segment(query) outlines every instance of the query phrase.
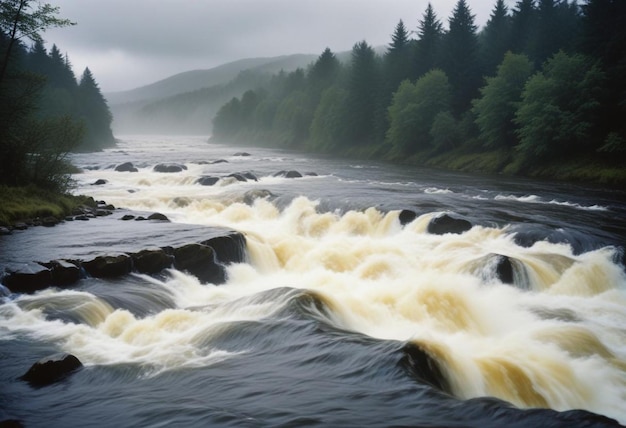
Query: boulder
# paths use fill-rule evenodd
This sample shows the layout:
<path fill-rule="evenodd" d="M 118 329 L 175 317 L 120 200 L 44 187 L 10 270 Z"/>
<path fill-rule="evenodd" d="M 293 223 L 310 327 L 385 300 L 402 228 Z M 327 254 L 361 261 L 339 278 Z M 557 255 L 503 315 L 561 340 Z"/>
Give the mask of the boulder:
<path fill-rule="evenodd" d="M 245 152 L 236 152 L 236 153 L 232 155 L 235 156 L 244 157 L 251 156 L 249 153 Z"/>
<path fill-rule="evenodd" d="M 115 167 L 115 171 L 122 172 L 138 172 L 138 169 L 134 167 L 134 165 L 130 162 L 127 162 L 120 164 Z"/>
<path fill-rule="evenodd" d="M 223 236 L 219 236 L 202 242 L 202 244 L 211 247 L 214 251 L 216 257 L 219 262 L 225 264 L 246 262 L 246 241 L 244 235 L 235 231 L 233 234 Z"/>
<path fill-rule="evenodd" d="M 13 228 L 16 230 L 26 230 L 28 227 L 28 225 L 22 222 L 18 222 L 13 225 Z"/>
<path fill-rule="evenodd" d="M 135 218 L 135 216 L 130 214 L 125 214 L 124 216 L 119 219 L 125 221 L 136 219 Z"/>
<path fill-rule="evenodd" d="M 306 172 L 305 171 L 304 176 L 317 176 L 319 175 L 315 172 Z"/>
<path fill-rule="evenodd" d="M 211 186 L 217 183 L 220 179 L 219 177 L 209 176 L 204 176 L 199 178 L 196 182 L 197 183 L 204 186 Z"/>
<path fill-rule="evenodd" d="M 108 183 L 109 182 L 105 179 L 100 179 L 96 180 L 93 184 L 92 182 L 92 185 L 103 185 Z"/>
<path fill-rule="evenodd" d="M 166 173 L 171 173 L 180 172 L 184 170 L 187 170 L 187 166 L 183 164 L 171 163 L 161 163 L 156 165 L 153 169 L 153 171 L 157 172 Z"/>
<path fill-rule="evenodd" d="M 11 230 L 9 228 L 2 226 L 0 226 L 0 236 L 7 235 L 11 234 Z"/>
<path fill-rule="evenodd" d="M 211 164 L 228 163 L 228 161 L 224 159 L 216 159 L 218 160 L 213 160 L 207 163 Z"/>
<path fill-rule="evenodd" d="M 258 179 L 253 173 L 249 172 L 241 172 L 243 173 L 238 173 L 241 175 L 247 179 L 247 180 L 258 181 Z"/>
<path fill-rule="evenodd" d="M 148 274 L 155 274 L 171 266 L 173 262 L 173 257 L 167 254 L 165 250 L 157 247 L 149 248 L 131 255 L 134 268 L 137 272 Z"/>
<path fill-rule="evenodd" d="M 132 260 L 130 256 L 124 253 L 117 254 L 114 254 L 99 256 L 92 260 L 84 262 L 81 264 L 92 277 L 107 278 L 122 276 L 131 272 L 132 266 Z"/>
<path fill-rule="evenodd" d="M 107 216 L 113 214 L 112 211 L 105 209 L 100 209 L 100 208 L 96 210 L 95 215 L 98 217 Z"/>
<path fill-rule="evenodd" d="M 83 366 L 79 359 L 73 355 L 64 353 L 59 353 L 44 358 L 35 363 L 31 367 L 20 379 L 26 381 L 32 386 L 37 386 L 37 387 L 49 385 L 62 380 Z"/>
<path fill-rule="evenodd" d="M 286 171 L 284 170 L 273 174 L 274 177 L 296 178 L 298 178 L 302 177 L 302 174 L 297 171 L 293 170 Z"/>
<path fill-rule="evenodd" d="M 82 215 L 76 215 L 74 218 L 74 220 L 87 221 L 88 221 L 90 217 L 89 216 L 85 214 L 80 214 Z"/>
<path fill-rule="evenodd" d="M 179 270 L 188 272 L 188 273 L 197 277 L 201 282 L 206 283 L 220 284 L 225 282 L 226 276 L 224 267 L 217 263 L 215 253 L 212 247 L 200 244 L 188 244 L 181 247 L 174 249 L 174 267 Z"/>
<path fill-rule="evenodd" d="M 154 213 L 147 217 L 148 220 L 151 220 L 166 221 L 168 222 L 170 221 L 168 217 L 161 213 Z"/>
<path fill-rule="evenodd" d="M 45 265 L 51 270 L 52 281 L 55 285 L 64 286 L 73 284 L 79 281 L 81 277 L 81 269 L 74 263 L 64 260 L 55 260 Z"/>
<path fill-rule="evenodd" d="M 3 284 L 14 293 L 32 293 L 44 289 L 52 283 L 52 275 L 50 270 L 46 267 L 33 262 L 11 265 L 5 268 L 5 275 L 3 279 Z"/>
<path fill-rule="evenodd" d="M 401 210 L 398 217 L 401 225 L 403 226 L 410 223 L 417 218 L 417 214 L 413 211 L 405 209 Z"/>
<path fill-rule="evenodd" d="M 236 179 L 238 181 L 245 182 L 247 181 L 246 176 L 245 178 L 242 174 L 236 173 L 232 173 L 234 174 L 230 174 L 226 177 L 231 177 Z"/>
<path fill-rule="evenodd" d="M 472 228 L 472 224 L 467 220 L 448 213 L 445 213 L 431 219 L 428 225 L 427 230 L 428 233 L 437 235 L 441 235 L 449 233 L 456 234 L 460 234 L 469 230 Z"/>

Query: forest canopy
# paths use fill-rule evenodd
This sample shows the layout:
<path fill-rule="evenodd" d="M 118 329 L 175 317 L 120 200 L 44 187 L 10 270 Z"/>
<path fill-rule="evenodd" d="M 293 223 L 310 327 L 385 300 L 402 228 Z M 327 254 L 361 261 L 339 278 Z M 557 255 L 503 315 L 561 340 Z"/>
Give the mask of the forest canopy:
<path fill-rule="evenodd" d="M 626 2 L 622 0 L 588 0 L 581 5 L 569 0 L 519 0 L 510 10 L 503 0 L 496 0 L 487 24 L 479 30 L 467 0 L 458 0 L 445 26 L 430 3 L 419 19 L 398 22 L 384 54 L 380 55 L 365 41 L 355 42 L 350 60 L 342 64 L 328 47 L 308 69 L 275 75 L 269 84 L 255 88 L 225 104 L 213 119 L 213 139 L 305 149 L 312 151 L 346 153 L 397 160 L 415 159 L 429 161 L 475 154 L 486 155 L 495 160 L 484 168 L 492 172 L 527 173 L 557 163 L 597 165 L 622 171 L 626 156 L 626 62 Z"/>

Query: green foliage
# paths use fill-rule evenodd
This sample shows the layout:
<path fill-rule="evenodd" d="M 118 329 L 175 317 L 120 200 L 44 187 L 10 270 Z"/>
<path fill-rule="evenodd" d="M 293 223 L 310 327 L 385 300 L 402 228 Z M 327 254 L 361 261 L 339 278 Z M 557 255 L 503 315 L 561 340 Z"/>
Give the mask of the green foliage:
<path fill-rule="evenodd" d="M 409 154 L 432 147 L 432 141 L 430 133 L 434 120 L 438 113 L 446 111 L 450 108 L 450 85 L 447 77 L 442 70 L 432 70 L 413 84 L 409 81 L 403 81 L 394 96 L 392 104 L 389 108 L 390 126 L 386 136 L 386 142 L 394 146 L 398 152 Z"/>
<path fill-rule="evenodd" d="M 430 131 L 430 136 L 435 149 L 440 152 L 450 150 L 460 145 L 462 133 L 456 120 L 449 111 L 441 111 L 434 118 Z"/>
<path fill-rule="evenodd" d="M 310 139 L 309 148 L 325 151 L 334 151 L 340 147 L 345 139 L 346 131 L 346 115 L 348 94 L 346 90 L 333 86 L 324 91 L 320 102 L 315 111 L 310 130 Z"/>
<path fill-rule="evenodd" d="M 533 68 L 531 63 L 525 55 L 513 54 L 509 52 L 505 56 L 503 61 L 498 68 L 497 76 L 486 78 L 486 84 L 481 90 L 481 97 L 474 100 L 473 110 L 476 116 L 476 123 L 480 131 L 480 138 L 486 148 L 511 147 L 517 143 L 515 132 L 516 128 L 513 120 L 521 100 L 521 96 L 525 83 L 531 75 Z"/>
<path fill-rule="evenodd" d="M 501 63 L 506 52 L 512 48 L 510 33 L 511 35 L 511 18 L 508 14 L 508 10 L 503 0 L 497 0 L 489 19 L 484 29 L 481 33 L 480 41 L 481 57 L 483 65 L 483 71 L 485 75 L 490 76 L 495 72 L 497 66 Z"/>
<path fill-rule="evenodd" d="M 515 121 L 519 126 L 520 143 L 518 147 L 519 152 L 527 158 L 543 161 L 551 159 L 564 153 L 593 152 L 598 146 L 598 142 L 594 135 L 594 123 L 599 111 L 601 91 L 604 76 L 600 69 L 587 58 L 579 54 L 570 56 L 560 51 L 545 64 L 543 72 L 535 74 L 526 84 L 522 97 L 522 103 L 516 114 Z"/>
<path fill-rule="evenodd" d="M 419 38 L 416 44 L 416 51 L 414 63 L 415 70 L 412 77 L 415 79 L 421 77 L 427 72 L 439 66 L 440 64 L 440 56 L 441 44 L 444 32 L 441 23 L 437 17 L 430 2 L 418 25 L 418 32 Z"/>

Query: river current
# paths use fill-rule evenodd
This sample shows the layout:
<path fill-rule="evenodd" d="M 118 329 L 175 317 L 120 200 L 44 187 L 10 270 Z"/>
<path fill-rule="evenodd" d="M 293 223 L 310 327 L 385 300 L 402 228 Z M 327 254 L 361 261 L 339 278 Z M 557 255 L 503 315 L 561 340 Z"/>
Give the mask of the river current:
<path fill-rule="evenodd" d="M 156 276 L 133 274 L 118 280 L 82 279 L 74 289 L 47 289 L 34 295 L 6 295 L 0 304 L 0 420 L 19 419 L 27 426 L 340 426 L 492 427 L 507 426 L 611 426 L 587 411 L 626 423 L 626 276 L 623 265 L 626 236 L 626 192 L 513 178 L 473 175 L 366 161 L 354 161 L 271 149 L 217 144 L 200 137 L 123 136 L 117 147 L 98 153 L 73 155 L 72 162 L 84 171 L 75 175 L 76 191 L 130 210 L 163 213 L 174 222 L 226 227 L 245 234 L 247 262 L 227 266 L 227 283 L 217 286 L 173 269 Z M 86 367 L 59 384 L 35 389 L 16 379 L 38 358 L 60 351 L 76 355 Z M 473 227 L 464 233 L 436 235 L 426 232 L 432 217 L 449 211 L 470 220 Z M 408 350 L 414 345 L 434 360 L 436 383 L 426 381 L 416 371 Z M 494 270 L 494 255 L 507 256 L 516 268 L 513 284 L 503 283 Z M 163 162 L 184 164 L 188 169 L 173 173 L 154 172 L 153 167 Z M 114 166 L 131 161 L 139 172 L 116 172 Z M 416 218 L 403 225 L 399 219 L 401 209 L 414 211 Z M 259 180 L 240 181 L 228 174 L 249 172 Z M 204 186 L 196 182 L 202 176 L 220 177 L 214 185 Z M 296 169 L 304 176 L 291 179 L 274 173 Z"/>

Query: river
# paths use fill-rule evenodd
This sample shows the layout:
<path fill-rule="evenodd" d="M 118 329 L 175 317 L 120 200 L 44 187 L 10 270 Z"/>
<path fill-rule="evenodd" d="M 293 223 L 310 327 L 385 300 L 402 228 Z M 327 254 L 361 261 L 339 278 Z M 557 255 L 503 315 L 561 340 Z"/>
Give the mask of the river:
<path fill-rule="evenodd" d="M 203 137 L 123 136 L 118 146 L 100 153 L 74 154 L 71 161 L 85 172 L 75 174 L 76 191 L 137 212 L 161 212 L 175 222 L 228 227 L 246 235 L 247 262 L 229 265 L 225 285 L 202 284 L 194 277 L 175 270 L 156 276 L 134 274 L 117 280 L 83 279 L 75 288 L 4 297 L 0 306 L 0 420 L 19 419 L 26 426 L 413 426 L 425 427 L 574 426 L 612 426 L 611 422 L 587 411 L 626 423 L 626 276 L 622 264 L 626 230 L 626 195 L 624 191 L 496 176 L 482 176 L 367 161 L 356 161 L 277 150 L 208 143 Z M 60 351 L 75 354 L 86 366 L 62 383 L 35 389 L 16 379 L 38 358 Z M 464 233 L 436 235 L 426 232 L 432 217 L 450 211 L 470 221 L 474 227 Z M 503 283 L 494 270 L 495 255 L 509 257 L 515 268 L 513 284 Z M 420 373 L 409 349 L 420 348 L 433 362 L 434 383 Z M 184 164 L 187 169 L 177 173 L 156 173 L 152 167 L 163 162 Z M 196 182 L 202 176 L 222 177 L 214 186 L 202 186 Z M 131 161 L 139 172 L 116 172 L 114 166 Z M 412 210 L 416 218 L 403 225 L 399 220 L 400 210 Z M 240 181 L 228 174 L 252 172 L 259 180 Z M 275 172 L 297 170 L 303 178 L 274 177 Z M 108 180 L 105 185 L 92 185 L 98 179 Z"/>

